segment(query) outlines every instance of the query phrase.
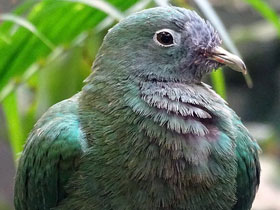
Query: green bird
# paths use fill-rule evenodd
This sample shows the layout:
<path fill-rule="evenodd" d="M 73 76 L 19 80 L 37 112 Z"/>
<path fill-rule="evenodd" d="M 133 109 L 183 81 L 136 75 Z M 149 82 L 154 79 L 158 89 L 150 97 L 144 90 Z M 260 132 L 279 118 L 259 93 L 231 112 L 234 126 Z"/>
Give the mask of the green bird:
<path fill-rule="evenodd" d="M 245 72 L 246 68 L 241 59 L 220 47 L 221 39 L 212 26 L 201 18 L 193 11 L 175 7 L 157 7 L 136 13 L 124 19 L 110 30 L 105 38 L 93 65 L 93 72 L 85 81 L 85 86 L 78 94 L 51 107 L 36 124 L 30 134 L 20 159 L 16 176 L 14 201 L 16 210 L 155 210 L 250 210 L 259 184 L 260 168 L 258 157 L 259 146 L 249 133 L 233 110 L 228 107 L 226 102 L 207 85 L 201 81 L 204 75 L 226 64 L 235 70 Z"/>

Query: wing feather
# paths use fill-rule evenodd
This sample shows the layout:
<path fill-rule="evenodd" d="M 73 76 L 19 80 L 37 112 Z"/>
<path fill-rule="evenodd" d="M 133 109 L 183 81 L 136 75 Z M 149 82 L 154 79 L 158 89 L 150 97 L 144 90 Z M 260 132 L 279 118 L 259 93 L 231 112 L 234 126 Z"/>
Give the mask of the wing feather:
<path fill-rule="evenodd" d="M 260 179 L 260 166 L 258 156 L 260 149 L 257 143 L 250 135 L 246 128 L 242 125 L 240 121 L 237 125 L 236 125 L 238 129 L 237 134 L 237 141 L 236 154 L 238 163 L 237 184 L 237 193 L 236 191 L 237 202 L 232 210 L 247 210 L 251 209 L 252 204 L 259 185 Z"/>
<path fill-rule="evenodd" d="M 18 169 L 16 177 L 15 192 L 15 208 L 18 210 L 49 209 L 56 206 L 59 202 L 67 196 L 67 194 L 64 188 L 68 181 L 68 180 L 79 167 L 79 161 L 86 148 L 86 142 L 81 131 L 77 114 L 76 96 L 57 104 L 48 110 L 38 122 L 35 126 L 28 139 L 21 157 L 19 161 Z"/>

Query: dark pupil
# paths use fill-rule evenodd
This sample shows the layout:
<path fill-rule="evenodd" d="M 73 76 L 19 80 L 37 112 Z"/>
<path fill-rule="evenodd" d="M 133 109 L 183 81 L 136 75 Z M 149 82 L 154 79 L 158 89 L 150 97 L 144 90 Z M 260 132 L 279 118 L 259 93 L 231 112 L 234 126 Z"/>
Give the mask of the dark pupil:
<path fill-rule="evenodd" d="M 161 44 L 168 45 L 173 44 L 173 38 L 171 34 L 167 32 L 161 32 L 157 34 L 157 39 Z"/>

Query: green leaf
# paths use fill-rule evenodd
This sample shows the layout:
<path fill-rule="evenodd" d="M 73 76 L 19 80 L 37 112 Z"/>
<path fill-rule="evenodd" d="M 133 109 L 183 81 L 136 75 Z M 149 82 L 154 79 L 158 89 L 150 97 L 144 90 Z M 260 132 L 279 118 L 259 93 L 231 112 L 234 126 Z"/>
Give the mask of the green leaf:
<path fill-rule="evenodd" d="M 10 38 L 3 34 L 0 34 L 0 39 L 6 44 L 10 44 L 11 42 L 11 40 L 9 39 Z"/>
<path fill-rule="evenodd" d="M 15 77 L 20 79 L 25 71 L 33 64 L 37 62 L 44 63 L 46 58 L 52 51 L 44 42 L 47 40 L 55 46 L 51 47 L 57 47 L 62 45 L 67 47 L 75 38 L 83 32 L 90 31 L 95 27 L 109 14 L 110 17 L 119 19 L 123 17 L 122 12 L 118 11 L 124 11 L 134 5 L 137 0 L 124 1 L 120 0 L 108 0 L 107 2 L 98 0 L 93 1 L 71 0 L 44 0 L 31 5 L 30 11 L 24 19 L 14 15 L 12 16 L 3 16 L 7 19 L 13 19 L 13 22 L 9 21 L 5 21 L 0 24 L 0 32 L 2 39 L 0 39 L 0 55 L 1 59 L 0 66 L 0 92 L 10 80 Z M 20 23 L 23 27 L 16 27 Z"/>
<path fill-rule="evenodd" d="M 262 0 L 243 0 L 245 1 L 249 4 L 256 10 L 266 19 L 272 23 L 274 25 L 278 32 L 279 38 L 280 36 L 280 18 L 276 11 L 268 5 L 268 3 Z"/>
<path fill-rule="evenodd" d="M 14 159 L 15 160 L 16 160 L 20 152 L 22 151 L 25 137 L 23 134 L 22 126 L 18 109 L 16 93 L 14 92 L 8 96 L 4 101 L 2 106 L 5 114 L 8 130 L 8 132 L 13 153 Z"/>
<path fill-rule="evenodd" d="M 108 14 L 110 16 L 114 18 L 119 21 L 120 20 L 124 18 L 123 14 L 120 12 L 115 8 L 113 6 L 102 0 L 63 0 L 66 1 L 80 3 L 90 6 L 94 8 L 99 9 L 104 12 Z"/>
<path fill-rule="evenodd" d="M 124 12 L 125 16 L 126 16 L 133 13 L 141 10 L 146 8 L 152 1 L 153 0 L 143 0 L 139 1 L 133 5 L 125 11 Z M 110 16 L 106 18 L 97 25 L 95 29 L 96 32 L 99 32 L 107 28 L 114 23 L 114 19 Z"/>
<path fill-rule="evenodd" d="M 41 40 L 47 46 L 52 50 L 55 48 L 55 45 L 49 40 L 41 33 L 40 33 L 32 23 L 21 17 L 11 14 L 4 14 L 0 15 L 0 20 L 9 21 L 11 21 L 25 28 L 31 32 Z"/>
<path fill-rule="evenodd" d="M 222 70 L 220 67 L 219 69 L 211 73 L 211 77 L 213 86 L 215 90 L 222 98 L 226 99 L 226 90 L 225 81 Z"/>

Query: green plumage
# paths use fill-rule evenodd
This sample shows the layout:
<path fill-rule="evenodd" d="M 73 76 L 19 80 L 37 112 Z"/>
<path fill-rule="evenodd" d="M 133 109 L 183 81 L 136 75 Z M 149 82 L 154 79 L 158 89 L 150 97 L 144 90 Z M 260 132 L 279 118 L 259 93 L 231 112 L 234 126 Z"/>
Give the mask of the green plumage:
<path fill-rule="evenodd" d="M 133 15 L 123 20 L 108 33 L 93 66 L 94 71 L 88 78 L 82 91 L 68 100 L 63 101 L 51 107 L 36 124 L 28 139 L 20 160 L 16 178 L 15 193 L 15 206 L 17 210 L 49 209 L 106 210 L 228 210 L 232 209 L 245 210 L 250 209 L 259 183 L 258 146 L 236 115 L 227 105 L 225 101 L 201 81 L 201 77 L 218 65 L 213 61 L 207 61 L 195 54 L 198 46 L 200 50 L 207 40 L 211 40 L 207 46 L 217 45 L 219 41 L 215 40 L 214 30 L 193 12 L 183 9 L 171 7 L 150 9 Z M 171 29 L 177 45 L 165 47 L 156 44 L 153 35 L 160 29 Z M 186 23 L 191 23 L 191 29 L 187 30 Z M 199 58 L 199 64 L 193 62 Z M 191 43 L 200 44 L 195 46 Z"/>

